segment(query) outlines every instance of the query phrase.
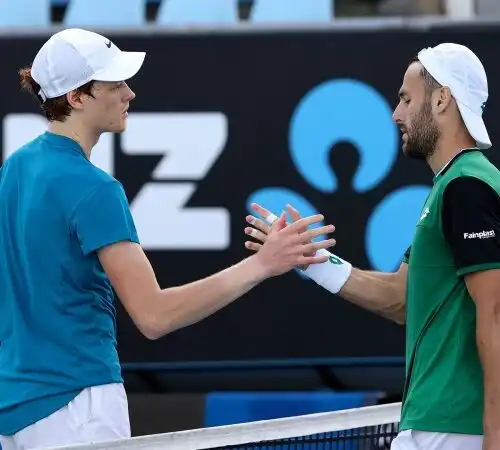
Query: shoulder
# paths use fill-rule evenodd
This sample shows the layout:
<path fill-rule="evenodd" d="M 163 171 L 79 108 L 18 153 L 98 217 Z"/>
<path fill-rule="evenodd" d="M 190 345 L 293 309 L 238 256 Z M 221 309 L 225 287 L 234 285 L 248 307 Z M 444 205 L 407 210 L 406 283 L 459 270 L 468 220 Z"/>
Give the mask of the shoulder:
<path fill-rule="evenodd" d="M 91 176 L 86 179 L 86 183 L 78 189 L 75 189 L 75 192 L 78 192 L 78 198 L 74 205 L 81 203 L 89 202 L 89 199 L 95 198 L 91 201 L 97 201 L 104 205 L 108 199 L 115 198 L 126 199 L 126 193 L 121 183 L 113 177 L 106 173 L 101 171 L 102 172 L 96 172 Z"/>
<path fill-rule="evenodd" d="M 72 217 L 78 209 L 86 209 L 89 202 L 104 207 L 109 202 L 111 198 L 123 198 L 125 194 L 121 184 L 112 176 L 89 162 L 80 158 L 78 162 L 62 169 L 60 173 L 51 177 L 50 184 L 50 192 L 58 191 L 53 194 L 61 201 L 60 205 L 68 212 L 68 216 Z"/>
<path fill-rule="evenodd" d="M 459 212 L 461 215 L 480 214 L 495 211 L 496 215 L 500 209 L 500 184 L 494 184 L 484 177 L 479 177 L 471 175 L 462 175 L 451 180 L 447 185 L 443 193 L 443 216 L 452 216 L 456 217 Z"/>
<path fill-rule="evenodd" d="M 455 179 L 461 177 L 470 177 L 479 179 L 489 183 L 497 181 L 497 183 L 500 176 L 500 171 L 481 151 L 477 150 L 478 151 L 471 151 L 458 158 L 446 172 L 443 177 L 446 181 L 450 182 Z"/>
<path fill-rule="evenodd" d="M 470 201 L 474 199 L 481 200 L 485 197 L 497 197 L 500 192 L 500 170 L 480 151 L 473 151 L 460 157 L 443 175 L 443 181 L 442 186 L 443 198 L 447 198 L 460 199 Z"/>
<path fill-rule="evenodd" d="M 464 200 L 473 200 L 476 196 L 483 195 L 498 194 L 495 186 L 494 186 L 486 179 L 473 175 L 464 174 L 454 178 L 447 183 L 444 192 L 444 197 L 452 195 L 459 196 Z"/>
<path fill-rule="evenodd" d="M 66 187 L 80 197 L 88 195 L 91 192 L 104 188 L 109 185 L 121 185 L 113 176 L 95 165 L 90 161 L 82 156 L 73 154 L 68 156 L 73 159 L 62 165 L 59 174 L 55 175 L 53 180 L 62 187 Z"/>
<path fill-rule="evenodd" d="M 70 217 L 74 214 L 77 208 L 85 208 L 89 201 L 96 205 L 100 204 L 103 208 L 112 199 L 121 199 L 125 197 L 125 192 L 120 182 L 111 175 L 103 170 L 99 168 L 83 157 L 77 156 L 72 160 L 62 166 L 59 171 L 55 172 L 54 167 L 52 167 L 52 174 L 48 175 L 46 179 L 48 190 L 54 193 L 54 197 L 60 199 L 60 204 L 68 213 Z"/>
<path fill-rule="evenodd" d="M 110 174 L 106 172 L 98 167 L 91 163 L 89 164 L 85 164 L 85 168 L 82 168 L 82 176 L 86 177 L 92 185 L 98 186 L 110 183 L 117 184 L 121 185 L 118 180 Z"/>

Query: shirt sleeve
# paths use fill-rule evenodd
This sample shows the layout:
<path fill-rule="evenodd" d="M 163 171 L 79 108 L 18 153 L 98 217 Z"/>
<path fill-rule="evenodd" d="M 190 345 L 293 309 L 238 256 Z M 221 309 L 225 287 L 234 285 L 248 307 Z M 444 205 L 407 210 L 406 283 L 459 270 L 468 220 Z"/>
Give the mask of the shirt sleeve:
<path fill-rule="evenodd" d="M 442 219 L 443 231 L 452 251 L 458 275 L 489 269 L 500 268 L 500 198 L 496 191 L 485 182 L 473 177 L 460 177 L 451 181 L 446 188 L 443 197 Z"/>
<path fill-rule="evenodd" d="M 129 241 L 139 243 L 138 237 L 125 192 L 120 183 L 116 182 L 109 182 L 98 187 L 79 202 L 73 215 L 72 224 L 83 253 L 87 255 L 108 245 L 122 241 Z"/>

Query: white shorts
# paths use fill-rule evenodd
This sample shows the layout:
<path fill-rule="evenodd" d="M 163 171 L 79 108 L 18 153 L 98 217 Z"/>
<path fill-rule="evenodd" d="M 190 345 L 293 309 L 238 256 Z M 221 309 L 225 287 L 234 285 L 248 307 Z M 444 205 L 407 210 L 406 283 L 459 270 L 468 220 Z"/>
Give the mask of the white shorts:
<path fill-rule="evenodd" d="M 472 435 L 448 433 L 427 432 L 411 430 L 406 430 L 399 433 L 393 441 L 391 445 L 391 450 L 482 450 L 483 436 L 479 435 Z"/>
<path fill-rule="evenodd" d="M 131 437 L 127 397 L 122 383 L 91 387 L 84 390 L 72 401 L 67 405 L 49 416 L 29 426 L 10 437 L 0 436 L 0 450 L 32 450 L 40 448 L 90 443 L 98 441 L 113 440 Z"/>

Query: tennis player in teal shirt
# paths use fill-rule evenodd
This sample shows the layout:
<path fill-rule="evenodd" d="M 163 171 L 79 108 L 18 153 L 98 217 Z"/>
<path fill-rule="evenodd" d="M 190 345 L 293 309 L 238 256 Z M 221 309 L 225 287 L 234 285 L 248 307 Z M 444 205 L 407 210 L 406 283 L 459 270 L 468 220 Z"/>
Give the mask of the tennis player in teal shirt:
<path fill-rule="evenodd" d="M 114 290 L 139 330 L 149 339 L 157 339 L 177 329 L 194 323 L 219 310 L 265 280 L 291 270 L 297 265 L 321 263 L 325 258 L 303 256 L 333 245 L 332 239 L 311 243 L 311 239 L 332 230 L 331 225 L 310 229 L 310 225 L 322 221 L 322 215 L 312 216 L 287 227 L 284 214 L 277 222 L 275 237 L 267 241 L 260 252 L 212 276 L 181 286 L 162 289 L 141 246 L 123 187 L 118 181 L 92 164 L 90 155 L 102 132 L 122 133 L 125 129 L 129 105 L 135 96 L 126 81 L 135 75 L 143 64 L 145 53 L 122 52 L 107 38 L 87 30 L 69 29 L 55 34 L 40 49 L 31 66 L 20 71 L 22 87 L 36 97 L 49 122 L 48 130 L 13 153 L 0 168 L 0 445 L 3 450 L 16 450 L 88 443 L 130 437 L 128 407 L 116 345 Z"/>

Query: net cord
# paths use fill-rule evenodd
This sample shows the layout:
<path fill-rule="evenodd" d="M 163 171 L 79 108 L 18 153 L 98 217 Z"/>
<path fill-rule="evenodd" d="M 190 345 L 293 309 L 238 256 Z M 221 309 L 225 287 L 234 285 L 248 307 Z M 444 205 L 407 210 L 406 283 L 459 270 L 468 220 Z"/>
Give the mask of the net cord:
<path fill-rule="evenodd" d="M 400 421 L 401 403 L 387 404 L 305 415 L 237 424 L 158 434 L 111 441 L 62 447 L 53 447 L 47 450 L 66 449 L 77 450 L 138 449 L 159 450 L 187 450 L 210 449 L 233 445 L 240 445 L 257 442 L 269 441 L 325 433 L 356 429 L 366 427 L 396 423 Z"/>

